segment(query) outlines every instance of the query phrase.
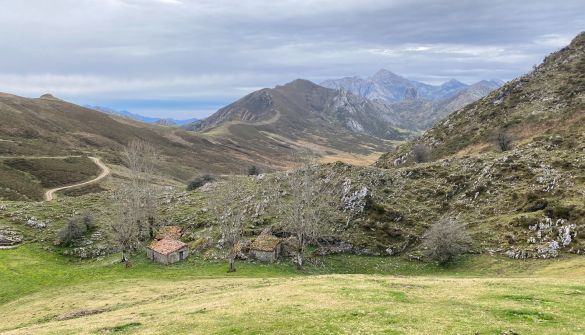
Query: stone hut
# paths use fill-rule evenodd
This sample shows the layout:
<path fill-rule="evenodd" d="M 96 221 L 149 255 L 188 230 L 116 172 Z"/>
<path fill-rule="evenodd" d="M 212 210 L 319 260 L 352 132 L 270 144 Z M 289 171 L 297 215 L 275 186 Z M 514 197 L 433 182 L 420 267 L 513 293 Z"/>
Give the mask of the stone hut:
<path fill-rule="evenodd" d="M 268 262 L 273 262 L 277 260 L 280 256 L 281 252 L 281 239 L 275 236 L 266 234 L 262 234 L 255 239 L 250 245 L 249 250 L 249 254 L 251 257 L 261 261 Z"/>
<path fill-rule="evenodd" d="M 188 245 L 178 240 L 174 239 L 167 238 L 163 238 L 163 239 L 155 241 L 147 248 L 147 257 L 152 260 L 164 264 L 170 264 L 186 259 L 189 255 L 189 249 Z"/>

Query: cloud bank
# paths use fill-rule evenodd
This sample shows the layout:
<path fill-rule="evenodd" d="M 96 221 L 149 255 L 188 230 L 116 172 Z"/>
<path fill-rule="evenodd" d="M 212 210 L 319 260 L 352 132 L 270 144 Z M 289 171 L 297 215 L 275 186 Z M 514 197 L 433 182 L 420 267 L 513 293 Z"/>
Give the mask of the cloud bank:
<path fill-rule="evenodd" d="M 549 53 L 565 45 L 585 27 L 585 4 L 582 0 L 552 1 L 545 0 L 494 1 L 441 0 L 435 1 L 361 0 L 242 1 L 136 0 L 29 0 L 25 1 L 3 1 L 0 16 L 0 42 L 3 47 L 0 56 L 0 91 L 27 96 L 37 96 L 47 92 L 78 103 L 99 104 L 154 116 L 173 117 L 203 117 L 215 109 L 260 87 L 269 87 L 298 78 L 320 81 L 343 76 L 368 76 L 381 67 L 410 78 L 430 83 L 438 83 L 454 78 L 470 83 L 482 79 L 496 78 L 507 80 L 527 71 Z"/>

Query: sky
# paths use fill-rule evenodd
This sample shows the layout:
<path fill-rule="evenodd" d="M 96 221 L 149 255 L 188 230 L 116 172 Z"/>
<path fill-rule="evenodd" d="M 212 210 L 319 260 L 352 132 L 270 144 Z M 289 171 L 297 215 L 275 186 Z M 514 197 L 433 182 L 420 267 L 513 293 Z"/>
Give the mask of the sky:
<path fill-rule="evenodd" d="M 249 0 L 241 1 L 201 0 L 0 0 L 0 91 L 34 98 L 46 93 L 80 104 L 98 105 L 150 116 L 179 118 L 204 117 L 254 90 L 286 83 L 297 78 L 305 78 L 315 82 L 347 76 L 367 77 L 382 67 L 407 78 L 435 84 L 454 78 L 466 83 L 492 78 L 508 80 L 528 71 L 548 54 L 568 44 L 572 38 L 585 29 L 585 0 L 480 0 L 319 0 Z"/>

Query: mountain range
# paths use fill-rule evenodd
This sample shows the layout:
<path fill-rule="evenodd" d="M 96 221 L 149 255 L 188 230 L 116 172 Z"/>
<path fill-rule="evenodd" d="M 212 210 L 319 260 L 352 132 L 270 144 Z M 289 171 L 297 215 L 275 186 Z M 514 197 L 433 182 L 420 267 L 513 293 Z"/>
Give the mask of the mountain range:
<path fill-rule="evenodd" d="M 426 130 L 437 121 L 448 115 L 452 112 L 483 97 L 495 89 L 501 87 L 503 83 L 499 80 L 483 80 L 470 85 L 452 79 L 440 85 L 431 85 L 404 78 L 387 70 L 383 69 L 368 78 L 352 77 L 323 81 L 320 85 L 328 88 L 346 90 L 354 94 L 376 101 L 384 102 L 392 112 L 401 118 L 400 126 L 414 130 Z"/>
<path fill-rule="evenodd" d="M 291 139 L 298 139 L 309 134 L 323 138 L 342 138 L 343 133 L 354 133 L 386 139 L 393 140 L 403 139 L 409 132 L 399 128 L 399 121 L 397 115 L 384 103 L 380 101 L 373 101 L 346 91 L 329 89 L 315 84 L 307 80 L 299 79 L 272 89 L 267 88 L 254 92 L 227 106 L 205 119 L 189 125 L 188 129 L 198 131 L 207 131 L 227 123 L 244 122 L 249 125 L 254 125 Z"/>

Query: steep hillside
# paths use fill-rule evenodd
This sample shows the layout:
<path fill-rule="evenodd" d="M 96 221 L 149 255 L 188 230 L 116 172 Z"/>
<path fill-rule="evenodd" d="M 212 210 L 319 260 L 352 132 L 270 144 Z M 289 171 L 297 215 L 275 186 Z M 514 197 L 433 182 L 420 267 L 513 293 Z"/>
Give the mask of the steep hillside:
<path fill-rule="evenodd" d="M 574 39 L 570 45 L 546 57 L 543 63 L 527 74 L 509 82 L 501 88 L 491 93 L 486 97 L 454 113 L 431 129 L 418 139 L 381 158 L 377 165 L 383 167 L 393 166 L 395 162 L 407 162 L 412 160 L 412 149 L 417 143 L 431 148 L 434 159 L 455 155 L 463 155 L 496 150 L 495 137 L 503 133 L 519 150 L 537 145 L 546 146 L 562 144 L 568 148 L 577 148 L 583 141 L 585 125 L 585 32 Z"/>
<path fill-rule="evenodd" d="M 540 258 L 557 257 L 562 251 L 583 254 L 585 250 L 585 241 L 581 237 L 585 229 L 585 97 L 585 33 L 582 33 L 567 47 L 547 57 L 544 62 L 530 73 L 509 83 L 477 102 L 456 112 L 447 119 L 426 132 L 421 138 L 403 145 L 395 151 L 384 155 L 375 165 L 384 169 L 344 167 L 339 174 L 359 185 L 367 185 L 371 191 L 372 211 L 364 216 L 365 234 L 378 234 L 373 238 L 381 242 L 379 248 L 390 243 L 393 237 L 408 247 L 403 250 L 417 249 L 415 240 L 419 241 L 430 224 L 444 218 L 452 218 L 466 224 L 473 236 L 478 251 L 504 254 L 514 258 Z M 496 144 L 494 135 L 503 133 L 512 141 L 511 147 L 504 151 Z M 416 163 L 417 152 L 426 147 L 428 154 Z M 360 236 L 354 231 L 347 236 Z"/>

